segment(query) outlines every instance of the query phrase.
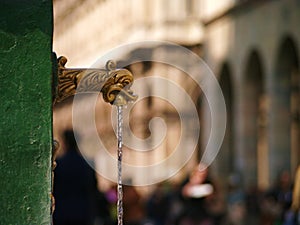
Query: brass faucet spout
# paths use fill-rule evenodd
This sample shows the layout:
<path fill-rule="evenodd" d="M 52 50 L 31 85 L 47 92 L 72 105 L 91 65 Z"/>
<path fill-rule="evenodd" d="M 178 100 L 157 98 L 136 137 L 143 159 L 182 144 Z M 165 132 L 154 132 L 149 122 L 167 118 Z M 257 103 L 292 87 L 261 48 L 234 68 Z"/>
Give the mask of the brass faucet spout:
<path fill-rule="evenodd" d="M 111 104 L 120 105 L 125 105 L 129 103 L 127 102 L 135 101 L 137 98 L 130 89 L 133 82 L 133 75 L 129 70 L 125 69 L 116 69 L 116 64 L 112 61 L 108 61 L 105 69 L 99 69 L 97 68 L 93 69 L 69 68 L 65 68 L 65 64 L 67 63 L 67 59 L 63 56 L 57 59 L 57 84 L 55 89 L 54 104 L 61 102 L 71 96 L 73 96 L 78 93 L 101 92 L 105 101 Z"/>

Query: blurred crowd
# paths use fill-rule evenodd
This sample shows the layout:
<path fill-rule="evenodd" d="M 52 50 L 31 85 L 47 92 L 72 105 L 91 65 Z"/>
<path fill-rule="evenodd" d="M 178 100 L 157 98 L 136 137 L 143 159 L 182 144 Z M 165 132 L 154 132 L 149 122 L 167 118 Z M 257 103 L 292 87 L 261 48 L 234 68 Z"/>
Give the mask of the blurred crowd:
<path fill-rule="evenodd" d="M 245 191 L 241 186 L 241 178 L 236 175 L 229 178 L 226 194 L 209 175 L 207 168 L 202 168 L 197 167 L 183 182 L 177 185 L 166 183 L 159 184 L 150 196 L 144 200 L 140 198 L 134 187 L 125 187 L 124 194 L 125 199 L 124 204 L 124 220 L 125 224 L 170 225 L 271 225 L 299 225 L 299 215 L 300 169 L 299 167 L 296 180 L 293 180 L 288 172 L 284 171 L 279 175 L 278 180 L 269 190 L 264 191 L 260 191 L 254 188 Z M 139 211 L 143 213 L 133 214 Z M 139 210 L 134 209 L 139 207 Z"/>
<path fill-rule="evenodd" d="M 218 180 L 211 177 L 208 168 L 203 165 L 199 165 L 180 183 L 174 183 L 166 182 L 157 184 L 153 192 L 146 197 L 140 194 L 134 186 L 123 186 L 123 219 L 125 225 L 300 225 L 300 165 L 293 179 L 287 170 L 279 174 L 277 182 L 268 190 L 262 191 L 255 188 L 246 189 L 242 187 L 241 176 L 237 175 L 230 176 L 226 187 L 218 185 Z M 113 184 L 110 189 L 104 192 L 98 190 L 95 172 L 90 167 L 77 150 L 75 138 L 72 132 L 66 132 L 65 137 L 68 141 L 68 150 L 65 155 L 57 160 L 57 167 L 54 172 L 54 195 L 56 203 L 53 218 L 53 225 L 112 225 L 117 224 L 117 188 Z"/>

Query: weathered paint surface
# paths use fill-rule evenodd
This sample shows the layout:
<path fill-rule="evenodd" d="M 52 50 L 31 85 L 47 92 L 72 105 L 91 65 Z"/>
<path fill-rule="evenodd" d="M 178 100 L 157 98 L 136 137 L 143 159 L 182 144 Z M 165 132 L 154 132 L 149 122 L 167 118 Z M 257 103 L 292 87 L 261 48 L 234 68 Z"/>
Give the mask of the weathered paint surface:
<path fill-rule="evenodd" d="M 0 4 L 0 57 L 1 61 L 0 68 L 0 114 L 1 118 L 0 125 L 0 224 L 33 225 L 50 224 L 51 163 L 52 133 L 51 88 L 51 61 L 52 39 L 52 0 L 2 0 Z"/>

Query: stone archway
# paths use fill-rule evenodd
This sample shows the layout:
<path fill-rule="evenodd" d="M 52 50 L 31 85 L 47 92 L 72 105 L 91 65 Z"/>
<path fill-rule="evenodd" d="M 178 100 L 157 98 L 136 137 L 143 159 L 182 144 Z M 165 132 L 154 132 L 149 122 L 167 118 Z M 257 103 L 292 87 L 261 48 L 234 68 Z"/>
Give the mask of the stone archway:
<path fill-rule="evenodd" d="M 223 94 L 225 100 L 227 116 L 226 130 L 223 142 L 218 156 L 217 157 L 218 169 L 218 173 L 220 177 L 227 179 L 235 170 L 235 156 L 234 152 L 233 119 L 234 115 L 233 111 L 234 105 L 234 92 L 232 82 L 232 74 L 231 69 L 228 63 L 224 63 L 221 68 L 220 73 L 220 79 L 219 81 Z"/>
<path fill-rule="evenodd" d="M 268 106 L 267 98 L 265 93 L 264 74 L 261 57 L 257 51 L 253 50 L 249 55 L 247 59 L 244 74 L 243 88 L 244 94 L 244 124 L 243 128 L 244 142 L 244 171 L 246 175 L 244 177 L 246 186 L 258 186 L 262 187 L 268 185 L 268 161 L 267 130 L 267 104 Z"/>
<path fill-rule="evenodd" d="M 274 84 L 272 88 L 273 95 L 272 98 L 272 131 L 271 140 L 272 150 L 270 157 L 272 168 L 269 169 L 273 171 L 270 178 L 274 181 L 281 170 L 288 170 L 293 172 L 299 162 L 300 153 L 299 150 L 300 146 L 299 139 L 300 141 L 299 105 L 299 61 L 295 43 L 290 37 L 286 37 L 281 42 L 278 49 L 276 58 L 275 71 L 273 81 Z"/>

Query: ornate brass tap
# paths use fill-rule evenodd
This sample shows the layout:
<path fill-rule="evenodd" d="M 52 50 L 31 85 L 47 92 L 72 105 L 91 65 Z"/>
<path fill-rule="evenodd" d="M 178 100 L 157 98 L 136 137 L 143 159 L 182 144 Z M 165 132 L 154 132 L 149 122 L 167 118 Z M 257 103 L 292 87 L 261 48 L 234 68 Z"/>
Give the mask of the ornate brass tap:
<path fill-rule="evenodd" d="M 133 76 L 131 72 L 126 69 L 117 69 L 115 61 L 107 61 L 105 69 L 87 69 L 65 68 L 67 61 L 66 57 L 63 56 L 57 59 L 55 54 L 53 54 L 54 58 L 53 79 L 53 105 L 62 101 L 76 94 L 96 92 L 101 92 L 105 101 L 109 103 L 120 107 L 127 104 L 132 101 L 136 101 L 137 97 L 130 89 L 133 82 Z M 53 145 L 52 170 L 54 170 L 56 166 L 55 157 L 59 146 L 58 142 L 54 140 Z M 52 207 L 51 212 L 53 213 L 55 204 L 53 195 L 51 194 Z M 52 184 L 54 175 L 52 174 Z"/>
<path fill-rule="evenodd" d="M 96 69 L 64 68 L 67 61 L 66 57 L 62 56 L 57 59 L 57 77 L 53 79 L 56 80 L 56 85 L 54 92 L 54 104 L 61 102 L 71 96 L 81 93 L 98 92 L 102 92 L 104 100 L 110 104 L 119 105 L 126 105 L 128 102 L 135 101 L 137 98 L 130 89 L 133 82 L 133 76 L 131 72 L 126 69 L 116 69 L 116 63 L 110 60 L 106 64 L 106 68 L 102 69 L 94 68 Z"/>

